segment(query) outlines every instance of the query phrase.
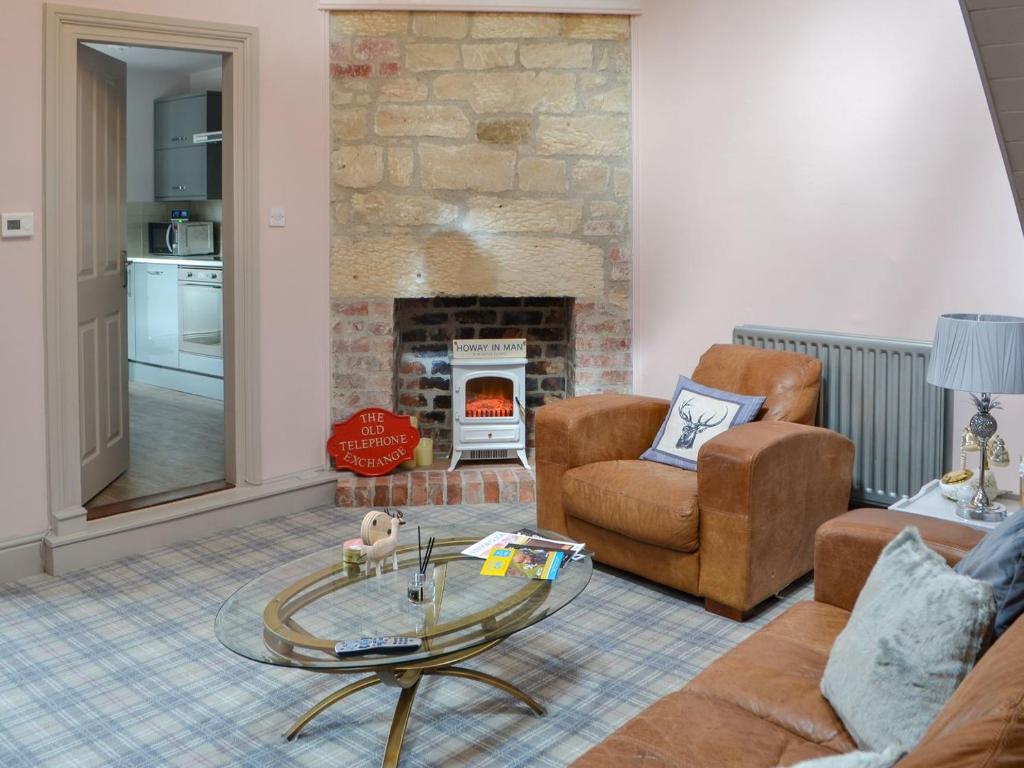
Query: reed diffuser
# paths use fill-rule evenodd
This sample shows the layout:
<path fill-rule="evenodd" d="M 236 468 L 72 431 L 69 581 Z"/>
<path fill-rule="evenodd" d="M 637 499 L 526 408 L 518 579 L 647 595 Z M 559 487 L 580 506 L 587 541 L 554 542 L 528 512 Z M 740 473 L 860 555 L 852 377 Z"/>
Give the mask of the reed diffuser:
<path fill-rule="evenodd" d="M 427 571 L 435 542 L 435 536 L 430 536 L 425 550 L 423 549 L 420 528 L 417 526 L 417 569 L 409 581 L 407 589 L 407 594 L 410 601 L 420 603 L 432 600 L 434 596 L 434 584 L 432 576 L 428 580 Z"/>

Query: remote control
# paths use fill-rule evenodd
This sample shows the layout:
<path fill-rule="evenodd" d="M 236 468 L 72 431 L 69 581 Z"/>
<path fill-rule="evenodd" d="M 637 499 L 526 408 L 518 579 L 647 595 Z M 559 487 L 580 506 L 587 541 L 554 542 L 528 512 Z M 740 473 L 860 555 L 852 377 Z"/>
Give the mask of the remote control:
<path fill-rule="evenodd" d="M 335 654 L 339 657 L 363 655 L 408 653 L 419 649 L 422 643 L 419 638 L 402 636 L 382 636 L 380 637 L 370 637 L 351 640 L 339 641 L 334 648 Z"/>

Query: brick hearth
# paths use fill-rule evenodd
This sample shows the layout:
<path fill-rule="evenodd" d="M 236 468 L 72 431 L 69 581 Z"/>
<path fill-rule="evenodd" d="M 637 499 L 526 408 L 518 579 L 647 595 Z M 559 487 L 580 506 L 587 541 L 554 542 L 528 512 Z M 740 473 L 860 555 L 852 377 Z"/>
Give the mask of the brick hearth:
<path fill-rule="evenodd" d="M 374 478 L 357 476 L 349 472 L 339 473 L 335 504 L 340 507 L 447 505 L 490 503 L 526 503 L 535 501 L 535 484 L 533 472 L 515 464 L 467 464 L 449 473 L 444 463 L 437 463 L 431 467 L 413 470 L 397 470 L 392 474 Z"/>

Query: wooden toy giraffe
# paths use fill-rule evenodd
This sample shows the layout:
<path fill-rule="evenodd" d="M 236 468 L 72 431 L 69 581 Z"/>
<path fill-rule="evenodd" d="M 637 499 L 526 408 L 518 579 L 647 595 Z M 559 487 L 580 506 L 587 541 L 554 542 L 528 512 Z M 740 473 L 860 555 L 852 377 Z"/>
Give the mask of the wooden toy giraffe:
<path fill-rule="evenodd" d="M 403 513 L 399 510 L 372 510 L 364 516 L 361 527 L 361 532 L 363 543 L 361 550 L 366 559 L 366 575 L 369 576 L 372 560 L 377 577 L 381 575 L 383 562 L 390 554 L 393 570 L 397 571 L 398 565 L 397 550 L 400 526 L 404 524 Z"/>

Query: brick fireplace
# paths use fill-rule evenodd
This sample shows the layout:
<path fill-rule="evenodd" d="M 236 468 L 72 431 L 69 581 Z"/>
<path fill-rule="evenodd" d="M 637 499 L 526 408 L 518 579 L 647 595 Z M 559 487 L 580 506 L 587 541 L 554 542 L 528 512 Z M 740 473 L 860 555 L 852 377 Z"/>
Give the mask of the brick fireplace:
<path fill-rule="evenodd" d="M 394 401 L 401 410 L 417 416 L 424 434 L 433 438 L 437 451 L 446 453 L 451 446 L 452 422 L 451 372 L 449 354 L 453 339 L 527 338 L 527 363 L 526 375 L 527 445 L 533 447 L 533 417 L 535 409 L 554 399 L 561 399 L 572 394 L 569 319 L 572 314 L 573 300 L 563 297 L 451 297 L 427 299 L 398 299 L 395 304 L 397 347 Z"/>
<path fill-rule="evenodd" d="M 334 420 L 343 419 L 359 408 L 376 405 L 416 415 L 445 454 L 451 437 L 448 349 L 453 338 L 524 337 L 528 340 L 527 394 L 531 443 L 533 409 L 553 398 L 604 391 L 627 391 L 631 383 L 631 196 L 629 19 L 623 17 L 580 15 L 337 11 L 331 14 L 332 178 L 333 223 L 331 269 Z M 450 487 L 435 477 L 432 487 Z"/>

